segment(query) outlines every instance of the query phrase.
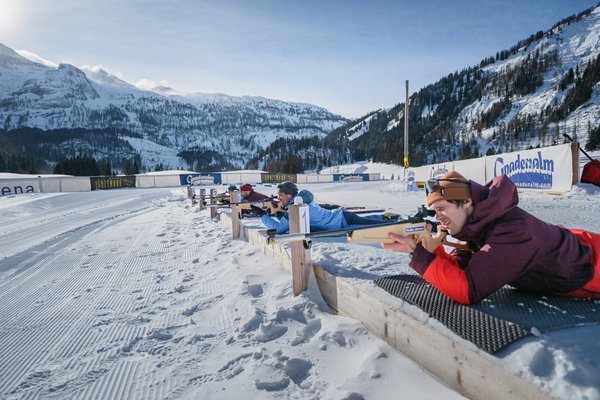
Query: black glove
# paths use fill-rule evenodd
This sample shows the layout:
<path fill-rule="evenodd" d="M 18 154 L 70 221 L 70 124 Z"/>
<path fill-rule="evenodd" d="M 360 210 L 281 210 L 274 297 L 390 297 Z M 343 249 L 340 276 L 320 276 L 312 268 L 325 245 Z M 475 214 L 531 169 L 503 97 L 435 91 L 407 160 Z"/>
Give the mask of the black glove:
<path fill-rule="evenodd" d="M 252 215 L 259 217 L 267 213 L 267 212 L 260 207 L 253 205 L 251 205 L 251 211 Z"/>

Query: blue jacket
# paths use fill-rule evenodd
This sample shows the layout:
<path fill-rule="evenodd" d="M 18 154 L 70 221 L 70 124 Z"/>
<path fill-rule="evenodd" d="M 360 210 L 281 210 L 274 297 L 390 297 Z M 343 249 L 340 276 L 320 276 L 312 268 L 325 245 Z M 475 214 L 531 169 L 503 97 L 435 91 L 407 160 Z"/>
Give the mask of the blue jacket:
<path fill-rule="evenodd" d="M 348 227 L 341 209 L 327 210 L 319 206 L 314 200 L 312 193 L 306 190 L 302 190 L 297 195 L 290 199 L 289 204 L 294 204 L 295 197 L 300 196 L 303 200 L 309 207 L 309 211 L 310 229 L 312 232 L 317 231 L 342 229 Z M 289 225 L 288 216 L 286 215 L 279 219 L 276 219 L 271 216 L 265 214 L 261 218 L 262 223 L 269 229 L 275 229 L 277 234 L 286 233 L 289 229 Z"/>

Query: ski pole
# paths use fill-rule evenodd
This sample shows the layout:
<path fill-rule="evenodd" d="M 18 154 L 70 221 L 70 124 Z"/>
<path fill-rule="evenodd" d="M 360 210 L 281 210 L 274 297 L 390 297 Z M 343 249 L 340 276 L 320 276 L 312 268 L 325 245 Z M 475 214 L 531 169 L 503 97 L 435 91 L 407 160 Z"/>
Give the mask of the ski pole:
<path fill-rule="evenodd" d="M 595 160 L 579 146 L 579 150 L 588 158 L 592 161 L 592 164 L 597 165 L 594 161 L 598 161 L 599 160 Z M 575 142 L 572 137 L 568 135 L 565 133 L 562 135 L 571 141 L 571 143 Z M 600 168 L 600 166 L 597 167 Z"/>
<path fill-rule="evenodd" d="M 600 161 L 594 159 L 585 151 L 580 147 L 582 146 L 578 146 L 579 150 L 590 160 L 591 160 L 593 165 L 595 165 L 599 170 L 600 168 Z M 564 133 L 563 132 L 563 136 L 570 140 L 571 142 L 575 142 L 574 141 L 568 134 Z"/>

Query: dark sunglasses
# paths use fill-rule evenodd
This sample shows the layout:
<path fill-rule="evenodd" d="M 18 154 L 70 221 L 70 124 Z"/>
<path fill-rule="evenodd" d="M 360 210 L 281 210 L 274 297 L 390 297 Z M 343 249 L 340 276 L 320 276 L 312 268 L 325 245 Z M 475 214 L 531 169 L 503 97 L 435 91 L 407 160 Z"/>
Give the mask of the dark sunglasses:
<path fill-rule="evenodd" d="M 446 179 L 431 179 L 425 182 L 426 196 L 430 193 L 439 191 L 442 196 L 446 195 L 445 194 L 444 188 L 440 186 L 439 182 L 443 181 L 447 181 L 468 184 L 466 185 L 470 185 L 470 181 L 466 179 L 452 178 Z"/>

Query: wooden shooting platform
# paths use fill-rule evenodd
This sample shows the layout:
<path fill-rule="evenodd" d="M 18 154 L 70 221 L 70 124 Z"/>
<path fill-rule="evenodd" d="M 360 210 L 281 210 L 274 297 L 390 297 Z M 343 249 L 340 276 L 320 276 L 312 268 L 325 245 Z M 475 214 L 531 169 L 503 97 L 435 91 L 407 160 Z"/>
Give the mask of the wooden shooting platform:
<path fill-rule="evenodd" d="M 293 250 L 291 244 L 267 244 L 265 231 L 245 226 L 242 220 L 227 212 L 220 212 L 217 217 L 228 227 L 234 225 L 234 239 L 239 238 L 247 241 L 260 249 L 266 255 L 278 263 L 292 274 L 294 295 L 299 294 L 305 287 L 312 268 L 320 293 L 333 312 L 358 320 L 364 323 L 370 331 L 384 340 L 397 350 L 415 361 L 449 387 L 468 398 L 485 400 L 524 399 L 549 399 L 553 398 L 532 383 L 525 380 L 503 367 L 497 358 L 479 349 L 475 345 L 444 329 L 434 329 L 426 317 L 423 321 L 402 311 L 413 306 L 408 303 L 398 306 L 398 300 L 383 289 L 366 292 L 348 280 L 331 273 L 310 260 L 310 250 L 304 249 L 301 242 L 294 243 L 302 248 Z"/>

